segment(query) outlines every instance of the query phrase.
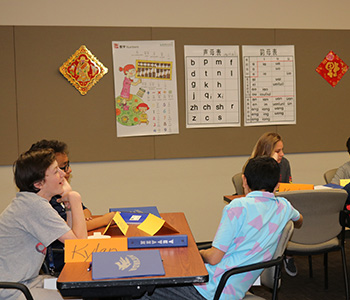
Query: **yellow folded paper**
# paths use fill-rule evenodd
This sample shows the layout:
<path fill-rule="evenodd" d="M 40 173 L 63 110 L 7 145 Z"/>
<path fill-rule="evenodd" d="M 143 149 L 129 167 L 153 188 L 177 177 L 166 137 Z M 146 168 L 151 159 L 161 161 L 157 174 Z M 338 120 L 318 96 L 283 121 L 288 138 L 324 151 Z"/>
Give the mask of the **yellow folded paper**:
<path fill-rule="evenodd" d="M 340 179 L 340 185 L 344 187 L 345 186 L 350 183 L 350 179 Z"/>
<path fill-rule="evenodd" d="M 137 228 L 143 231 L 152 236 L 159 231 L 165 222 L 164 220 L 150 213 L 147 217 Z"/>
<path fill-rule="evenodd" d="M 127 225 L 127 224 L 120 214 L 120 212 L 116 212 L 115 217 L 114 215 L 113 219 L 117 225 L 124 235 L 126 235 L 127 231 L 128 231 L 129 225 Z"/>

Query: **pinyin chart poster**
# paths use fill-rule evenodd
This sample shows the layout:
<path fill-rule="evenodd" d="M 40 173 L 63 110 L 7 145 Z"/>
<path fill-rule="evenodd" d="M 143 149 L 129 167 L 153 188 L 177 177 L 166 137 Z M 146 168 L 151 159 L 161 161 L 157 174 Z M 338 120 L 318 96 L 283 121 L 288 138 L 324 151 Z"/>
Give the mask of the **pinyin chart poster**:
<path fill-rule="evenodd" d="M 254 126 L 288 124 L 296 124 L 296 110 L 295 57 L 293 45 L 276 45 L 272 46 L 242 46 L 244 77 L 244 126 Z"/>
<path fill-rule="evenodd" d="M 186 91 L 186 128 L 213 127 L 236 127 L 240 126 L 240 82 L 239 59 L 239 46 L 188 46 L 186 45 L 184 49 L 185 53 Z"/>
<path fill-rule="evenodd" d="M 179 134 L 178 115 L 176 73 L 175 52 L 175 42 L 170 40 L 165 41 L 116 41 L 112 42 L 114 78 L 117 137 L 153 135 Z"/>

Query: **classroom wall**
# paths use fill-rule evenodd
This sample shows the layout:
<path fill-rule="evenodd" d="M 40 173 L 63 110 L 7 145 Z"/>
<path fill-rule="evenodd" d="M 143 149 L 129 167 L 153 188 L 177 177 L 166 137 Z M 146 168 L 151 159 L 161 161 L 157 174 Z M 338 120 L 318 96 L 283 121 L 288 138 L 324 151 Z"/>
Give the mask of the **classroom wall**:
<path fill-rule="evenodd" d="M 347 13 L 350 7 L 349 1 L 334 1 L 331 8 L 328 0 L 295 1 L 263 1 L 259 0 L 235 1 L 220 0 L 203 4 L 200 0 L 185 1 L 181 0 L 172 2 L 156 0 L 150 1 L 127 1 L 106 0 L 100 3 L 92 0 L 51 2 L 46 0 L 0 0 L 0 25 L 79 26 L 136 26 L 179 27 L 279 28 L 322 29 L 350 30 L 350 23 Z M 184 211 L 197 241 L 213 239 L 224 203 L 221 196 L 235 192 L 231 180 L 232 175 L 240 171 L 249 154 L 245 156 L 184 159 L 152 160 L 92 163 L 72 163 L 73 173 L 72 186 L 83 195 L 84 202 L 96 215 L 107 211 L 110 206 L 132 205 L 157 205 L 161 212 L 174 211 Z M 285 142 L 285 150 L 292 167 L 293 181 L 297 183 L 323 184 L 323 173 L 327 170 L 338 166 L 350 158 L 346 152 L 301 153 L 297 154 L 288 153 L 288 141 Z M 0 212 L 4 209 L 16 192 L 13 182 L 11 166 L 0 166 L 0 187 L 1 191 Z M 336 17 L 330 17 L 330 10 L 333 10 Z"/>
<path fill-rule="evenodd" d="M 214 237 L 224 204 L 223 195 L 231 194 L 235 192 L 231 179 L 232 175 L 241 171 L 241 167 L 249 156 L 229 157 L 186 159 L 152 160 L 88 163 L 72 163 L 72 186 L 81 193 L 84 200 L 84 204 L 96 214 L 103 214 L 111 207 L 146 205 L 156 205 L 160 212 L 169 212 L 184 211 L 193 233 L 198 241 L 210 240 Z M 339 166 L 349 159 L 347 152 L 334 152 L 336 153 L 292 154 L 286 155 L 291 164 L 294 183 L 309 183 L 317 185 L 324 184 L 323 173 L 327 170 Z M 0 211 L 2 211 L 13 197 L 16 191 L 13 183 L 11 166 L 0 167 L 0 189 L 2 193 L 2 198 L 0 202 Z"/>
<path fill-rule="evenodd" d="M 330 2 L 326 0 L 294 0 L 293 2 L 276 0 L 247 0 L 243 1 L 227 0 L 206 1 L 190 0 L 165 1 L 161 0 L 134 1 L 106 0 L 99 2 L 92 0 L 62 0 L 58 1 L 36 0 L 29 1 L 23 0 L 0 0 L 0 25 L 42 25 L 65 26 L 136 26 L 176 27 L 257 28 L 290 28 L 313 29 L 350 29 L 348 14 L 350 6 L 349 0 L 338 0 Z"/>

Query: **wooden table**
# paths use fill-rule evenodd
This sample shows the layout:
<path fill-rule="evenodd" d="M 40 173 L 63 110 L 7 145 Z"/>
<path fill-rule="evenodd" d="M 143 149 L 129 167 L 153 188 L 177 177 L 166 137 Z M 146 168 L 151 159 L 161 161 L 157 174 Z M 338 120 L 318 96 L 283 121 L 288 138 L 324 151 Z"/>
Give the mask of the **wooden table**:
<path fill-rule="evenodd" d="M 208 281 L 208 274 L 195 242 L 187 221 L 183 213 L 162 213 L 161 216 L 164 220 L 179 231 L 179 234 L 187 234 L 188 238 L 188 247 L 160 248 L 153 248 L 160 251 L 165 271 L 165 276 L 123 278 L 108 280 L 92 280 L 91 272 L 87 271 L 89 264 L 88 262 L 76 263 L 67 263 L 64 267 L 57 281 L 57 286 L 63 296 L 68 296 L 85 298 L 104 297 L 121 297 L 124 299 L 131 299 L 132 296 L 140 296 L 146 291 L 152 291 L 156 285 L 170 285 L 196 283 L 204 282 Z M 119 229 L 113 227 L 107 234 Z"/>
<path fill-rule="evenodd" d="M 229 203 L 234 199 L 244 197 L 244 195 L 226 195 L 222 198 L 224 198 L 224 202 L 225 200 L 228 204 Z"/>

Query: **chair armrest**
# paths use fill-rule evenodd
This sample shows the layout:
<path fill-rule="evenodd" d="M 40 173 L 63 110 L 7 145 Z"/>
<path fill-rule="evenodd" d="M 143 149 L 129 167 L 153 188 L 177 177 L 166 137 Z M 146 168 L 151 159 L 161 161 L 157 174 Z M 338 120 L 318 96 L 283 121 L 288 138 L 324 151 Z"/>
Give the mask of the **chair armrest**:
<path fill-rule="evenodd" d="M 53 253 L 64 253 L 64 249 L 58 248 L 52 248 Z"/>
<path fill-rule="evenodd" d="M 29 300 L 34 300 L 27 286 L 21 283 L 13 282 L 0 282 L 0 288 L 5 289 L 15 289 L 19 290 L 24 294 L 26 299 Z"/>
<path fill-rule="evenodd" d="M 274 266 L 279 265 L 281 264 L 283 260 L 283 256 L 281 256 L 277 258 L 269 261 L 257 263 L 245 266 L 234 268 L 227 271 L 223 274 L 221 278 L 214 297 L 214 300 L 218 300 L 225 286 L 228 279 L 233 275 L 246 272 L 255 270 L 268 268 Z"/>

